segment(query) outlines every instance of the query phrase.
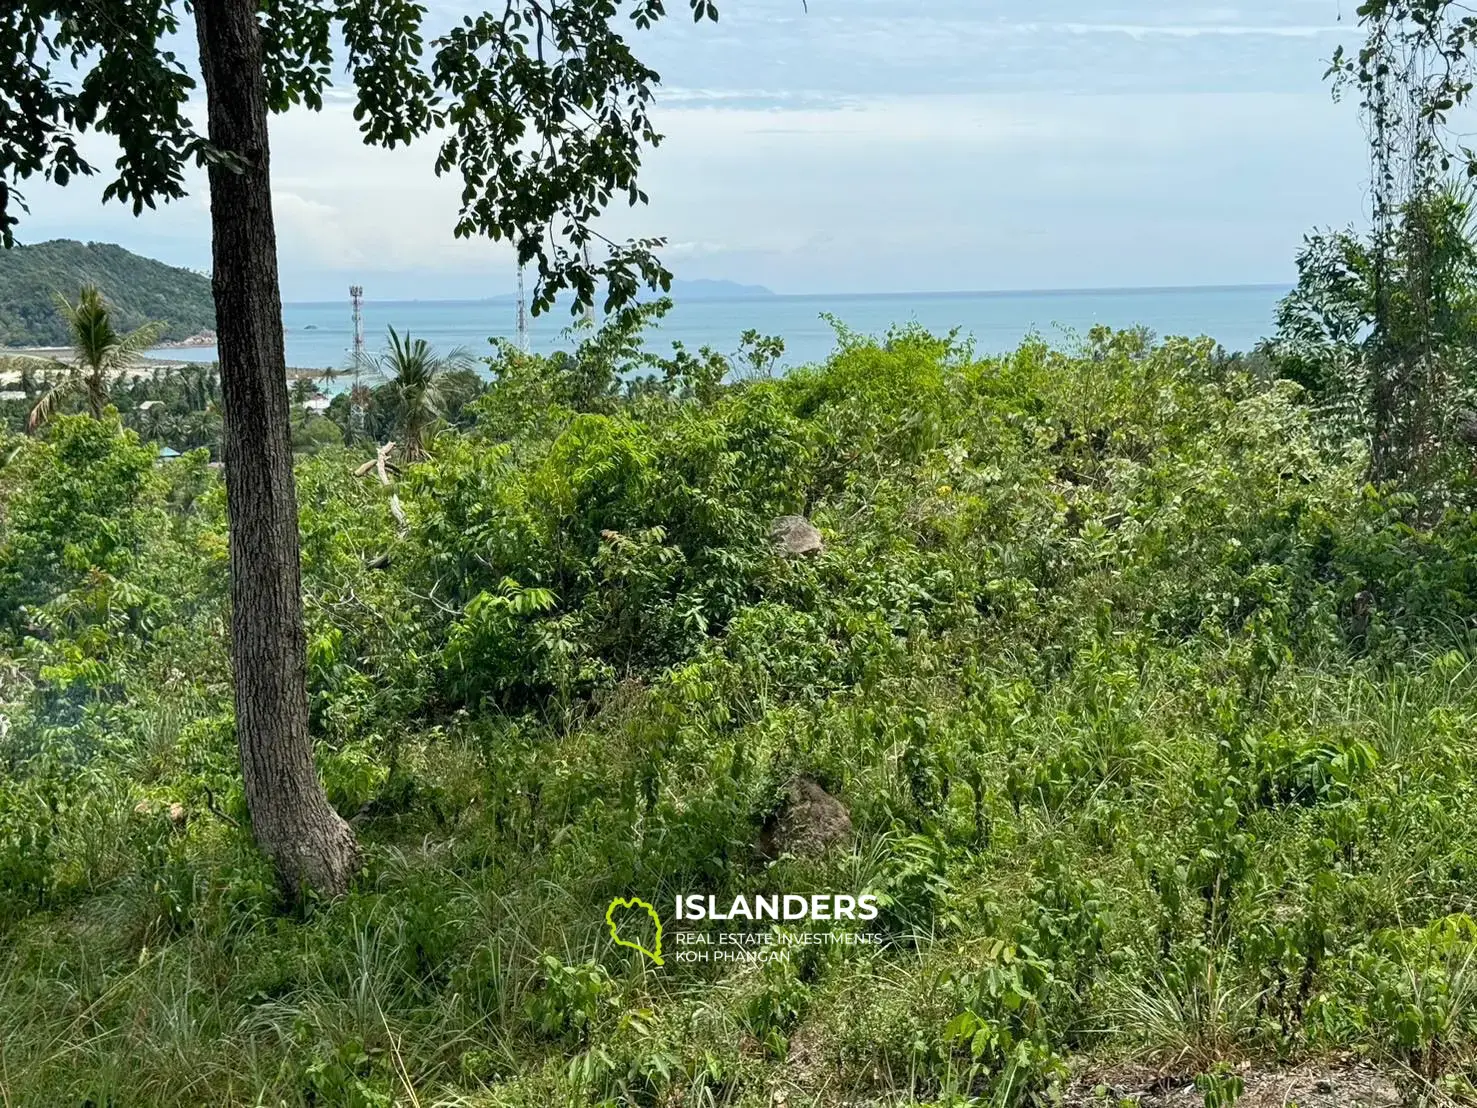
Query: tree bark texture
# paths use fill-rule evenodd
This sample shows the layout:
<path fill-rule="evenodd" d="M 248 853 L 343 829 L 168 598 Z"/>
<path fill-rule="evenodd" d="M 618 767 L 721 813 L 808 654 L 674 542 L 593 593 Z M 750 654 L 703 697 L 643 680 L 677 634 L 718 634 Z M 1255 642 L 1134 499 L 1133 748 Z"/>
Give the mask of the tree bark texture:
<path fill-rule="evenodd" d="M 213 240 L 213 283 L 223 404 L 223 441 L 229 520 L 236 727 L 247 803 L 255 839 L 274 865 L 285 890 L 295 898 L 307 888 L 325 896 L 344 892 L 360 864 L 353 831 L 329 804 L 315 767 L 308 718 L 299 539 L 274 221 L 271 201 L 267 112 L 256 0 L 195 0 L 194 12 L 207 97 L 209 141 L 238 164 L 211 163 L 209 170 Z"/>

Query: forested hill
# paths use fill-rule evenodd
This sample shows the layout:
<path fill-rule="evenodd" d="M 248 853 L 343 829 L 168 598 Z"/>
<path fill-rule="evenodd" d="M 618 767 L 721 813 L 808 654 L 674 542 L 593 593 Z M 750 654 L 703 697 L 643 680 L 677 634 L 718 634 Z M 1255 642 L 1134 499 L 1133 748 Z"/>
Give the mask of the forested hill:
<path fill-rule="evenodd" d="M 142 257 L 114 244 L 55 240 L 0 251 L 0 346 L 65 345 L 68 340 L 66 326 L 53 300 L 56 292 L 75 300 L 82 283 L 96 283 L 115 310 L 115 324 L 125 331 L 153 319 L 169 324 L 165 338 L 180 339 L 215 327 L 210 279 L 198 273 Z"/>

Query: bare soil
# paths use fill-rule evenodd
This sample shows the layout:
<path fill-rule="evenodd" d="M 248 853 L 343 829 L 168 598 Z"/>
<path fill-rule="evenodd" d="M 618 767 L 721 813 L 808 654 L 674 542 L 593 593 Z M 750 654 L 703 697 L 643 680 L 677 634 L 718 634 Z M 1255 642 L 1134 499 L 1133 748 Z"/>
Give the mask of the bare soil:
<path fill-rule="evenodd" d="M 1245 1091 L 1236 1108 L 1398 1108 L 1404 1102 L 1391 1073 L 1368 1063 L 1348 1061 L 1301 1065 L 1284 1069 L 1258 1070 L 1245 1067 L 1238 1071 L 1245 1084 Z M 1142 1108 L 1202 1108 L 1205 1096 L 1194 1086 L 1194 1075 L 1162 1074 L 1130 1066 L 1094 1072 L 1077 1081 L 1067 1095 L 1066 1108 L 1118 1108 L 1124 1101 Z"/>

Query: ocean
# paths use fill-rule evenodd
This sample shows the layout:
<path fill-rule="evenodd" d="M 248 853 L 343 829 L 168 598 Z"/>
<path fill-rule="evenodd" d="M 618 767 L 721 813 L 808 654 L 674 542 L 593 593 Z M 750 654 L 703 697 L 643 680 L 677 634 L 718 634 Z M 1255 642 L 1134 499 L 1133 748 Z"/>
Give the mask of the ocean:
<path fill-rule="evenodd" d="M 1099 322 L 1120 329 L 1142 324 L 1161 336 L 1211 336 L 1228 350 L 1248 350 L 1271 331 L 1276 303 L 1288 291 L 1286 285 L 1039 292 L 786 296 L 678 301 L 663 321 L 648 333 L 647 348 L 664 352 L 677 340 L 693 351 L 707 344 L 724 353 L 733 353 L 747 328 L 785 339 L 784 368 L 822 361 L 835 349 L 835 332 L 822 315 L 834 316 L 853 331 L 880 336 L 893 326 L 915 322 L 941 336 L 958 327 L 961 337 L 973 337 L 977 355 L 1007 353 L 1033 332 L 1052 342 L 1069 342 Z M 363 307 L 366 347 L 372 355 L 385 347 L 388 326 L 425 340 L 442 352 L 461 345 L 479 356 L 490 353 L 489 339 L 515 337 L 515 307 L 506 300 L 461 301 L 367 301 Z M 344 302 L 284 304 L 287 363 L 300 370 L 345 367 L 352 347 L 352 322 L 347 297 Z M 569 315 L 561 311 L 531 319 L 530 346 L 536 353 L 570 348 Z M 213 361 L 213 347 L 158 350 L 158 356 L 181 360 Z"/>

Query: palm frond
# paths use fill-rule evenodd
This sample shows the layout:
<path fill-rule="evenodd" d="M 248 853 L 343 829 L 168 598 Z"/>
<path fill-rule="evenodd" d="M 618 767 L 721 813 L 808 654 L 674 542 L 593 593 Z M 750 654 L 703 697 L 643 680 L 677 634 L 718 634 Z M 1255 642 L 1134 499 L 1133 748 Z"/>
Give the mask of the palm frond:
<path fill-rule="evenodd" d="M 147 350 L 157 345 L 166 329 L 166 325 L 161 322 L 150 322 L 142 325 L 119 340 L 115 348 L 115 357 L 133 364 Z"/>
<path fill-rule="evenodd" d="M 73 372 L 52 385 L 37 401 L 27 419 L 27 433 L 33 433 L 48 422 L 56 413 L 60 402 L 67 394 L 76 390 L 82 382 L 81 376 Z"/>
<path fill-rule="evenodd" d="M 82 286 L 77 303 L 73 305 L 58 293 L 55 297 L 57 305 L 67 322 L 71 334 L 75 360 L 85 369 L 95 372 L 106 369 L 121 339 L 112 325 L 110 310 L 96 285 L 87 284 Z"/>
<path fill-rule="evenodd" d="M 65 368 L 70 376 L 79 374 L 83 377 L 89 408 L 94 416 L 100 416 L 109 401 L 110 379 L 122 376 L 139 365 L 144 351 L 157 344 L 164 330 L 163 323 L 150 322 L 121 337 L 113 326 L 111 309 L 95 284 L 83 284 L 75 304 L 58 293 L 54 297 L 58 310 L 66 321 L 72 338 L 73 365 Z M 42 424 L 55 411 L 56 397 L 49 394 L 37 404 L 27 425 L 33 428 Z M 51 359 L 52 367 L 62 364 Z M 67 385 L 68 389 L 75 387 L 75 382 Z"/>
<path fill-rule="evenodd" d="M 34 371 L 71 373 L 75 370 L 72 365 L 53 357 L 21 353 L 0 355 L 0 372 L 22 372 L 27 369 Z"/>
<path fill-rule="evenodd" d="M 75 327 L 77 323 L 80 303 L 76 306 L 58 291 L 53 291 L 52 297 L 55 305 L 70 328 Z M 85 297 L 87 286 L 83 286 L 83 293 Z"/>
<path fill-rule="evenodd" d="M 456 346 L 440 359 L 440 366 L 441 372 L 449 372 L 474 369 L 477 364 L 477 359 L 466 346 Z"/>
<path fill-rule="evenodd" d="M 403 336 L 392 327 L 388 330 L 389 346 L 375 361 L 395 400 L 403 444 L 408 458 L 414 460 L 424 456 L 423 446 L 435 422 L 442 414 L 441 378 L 446 372 L 472 366 L 473 360 L 465 348 L 458 347 L 446 355 L 438 355 L 424 339 L 416 339 L 408 332 Z"/>

